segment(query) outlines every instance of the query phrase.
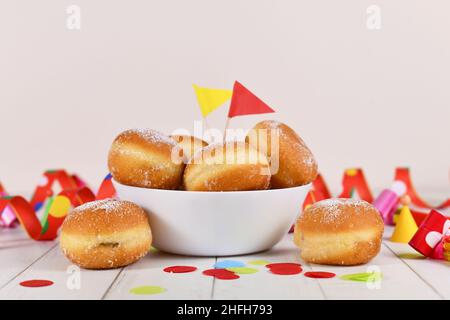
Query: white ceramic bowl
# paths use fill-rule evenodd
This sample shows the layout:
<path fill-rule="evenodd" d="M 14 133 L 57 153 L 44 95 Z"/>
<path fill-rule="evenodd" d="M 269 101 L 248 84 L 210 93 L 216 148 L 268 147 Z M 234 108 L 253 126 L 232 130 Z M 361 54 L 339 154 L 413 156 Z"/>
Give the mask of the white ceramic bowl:
<path fill-rule="evenodd" d="M 176 254 L 202 256 L 221 256 L 247 254 L 269 249 L 273 246 L 286 234 L 301 212 L 302 204 L 311 186 L 307 185 L 293 188 L 270 190 L 227 192 L 200 192 L 152 189 L 133 187 L 120 184 L 112 180 L 120 199 L 132 201 L 144 208 L 148 213 L 153 236 L 153 245 L 160 250 Z"/>

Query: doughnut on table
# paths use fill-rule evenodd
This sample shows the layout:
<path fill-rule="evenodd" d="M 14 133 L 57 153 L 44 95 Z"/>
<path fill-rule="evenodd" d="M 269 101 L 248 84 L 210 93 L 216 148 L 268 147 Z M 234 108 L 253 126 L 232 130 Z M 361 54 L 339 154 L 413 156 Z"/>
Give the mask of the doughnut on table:
<path fill-rule="evenodd" d="M 190 257 L 171 255 L 159 252 L 152 252 L 136 263 L 124 268 L 109 270 L 80 270 L 72 265 L 61 253 L 57 241 L 39 242 L 29 240 L 21 228 L 10 229 L 0 228 L 0 299 L 450 299 L 450 264 L 443 261 L 415 259 L 415 251 L 405 244 L 392 243 L 386 238 L 392 234 L 392 227 L 387 227 L 380 254 L 367 265 L 350 267 L 321 266 L 306 263 L 300 259 L 299 254 L 292 241 L 292 235 L 288 235 L 271 250 L 255 254 L 237 257 L 217 258 Z M 253 274 L 243 274 L 238 280 L 219 280 L 202 274 L 201 270 L 210 269 L 215 263 L 227 259 L 236 260 L 246 263 L 253 260 L 266 260 L 272 262 L 297 262 L 302 264 L 303 273 L 294 275 L 277 275 L 269 273 L 264 266 L 250 266 L 260 271 Z M 303 274 L 308 271 L 327 271 L 340 275 L 365 272 L 374 270 L 382 271 L 383 277 L 379 285 L 369 286 L 365 283 L 343 280 L 338 277 L 327 279 L 317 279 L 307 278 Z M 150 295 L 136 295 L 129 292 L 133 288 L 147 285 L 165 288 L 166 292 Z M 166 267 L 177 265 L 197 266 L 198 270 L 190 273 L 169 274 L 162 270 Z M 32 288 L 21 286 L 20 282 L 35 279 L 51 280 L 54 284 L 46 287 Z"/>

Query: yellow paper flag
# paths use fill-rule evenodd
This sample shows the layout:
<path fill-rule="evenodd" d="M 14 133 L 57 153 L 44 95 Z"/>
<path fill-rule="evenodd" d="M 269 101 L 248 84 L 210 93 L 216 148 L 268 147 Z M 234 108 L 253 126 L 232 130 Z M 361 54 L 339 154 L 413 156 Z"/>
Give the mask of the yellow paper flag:
<path fill-rule="evenodd" d="M 232 90 L 222 89 L 216 89 L 200 87 L 194 84 L 193 86 L 195 91 L 200 109 L 204 118 L 210 113 L 222 105 L 231 98 L 232 94 Z"/>
<path fill-rule="evenodd" d="M 408 243 L 414 235 L 418 229 L 417 225 L 414 219 L 408 206 L 403 206 L 398 217 L 396 225 L 393 233 L 391 237 L 391 241 L 395 242 L 404 243 Z"/>

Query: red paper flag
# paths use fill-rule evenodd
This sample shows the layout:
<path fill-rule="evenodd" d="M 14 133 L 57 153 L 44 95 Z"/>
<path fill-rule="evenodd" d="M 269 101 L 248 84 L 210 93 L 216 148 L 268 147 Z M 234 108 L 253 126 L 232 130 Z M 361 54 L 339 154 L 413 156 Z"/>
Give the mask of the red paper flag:
<path fill-rule="evenodd" d="M 230 118 L 237 116 L 254 114 L 271 113 L 276 112 L 271 108 L 264 102 L 247 89 L 241 84 L 237 81 L 236 81 L 233 88 L 233 93 L 228 115 L 229 119 Z"/>

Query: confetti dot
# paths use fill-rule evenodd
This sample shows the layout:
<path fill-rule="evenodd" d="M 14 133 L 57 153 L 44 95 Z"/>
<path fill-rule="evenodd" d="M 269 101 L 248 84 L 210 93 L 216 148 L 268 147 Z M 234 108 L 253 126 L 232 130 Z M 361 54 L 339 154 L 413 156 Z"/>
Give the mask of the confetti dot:
<path fill-rule="evenodd" d="M 252 260 L 254 261 L 250 261 L 249 264 L 256 265 L 266 265 L 270 263 L 269 261 L 265 260 Z"/>
<path fill-rule="evenodd" d="M 332 278 L 336 276 L 336 274 L 329 272 L 324 272 L 319 271 L 315 272 L 307 272 L 304 274 L 306 277 L 315 278 Z"/>
<path fill-rule="evenodd" d="M 371 273 L 362 273 L 350 274 L 339 276 L 343 280 L 355 281 L 360 282 L 372 282 L 378 281 L 382 279 L 382 273 L 380 272 L 373 272 Z"/>
<path fill-rule="evenodd" d="M 254 268 L 246 267 L 233 267 L 229 268 L 226 268 L 226 270 L 233 272 L 237 274 L 252 274 L 258 272 L 258 270 Z"/>
<path fill-rule="evenodd" d="M 29 280 L 21 282 L 20 283 L 21 286 L 26 287 L 44 287 L 53 285 L 53 281 L 48 280 L 36 279 L 32 279 L 34 280 Z"/>
<path fill-rule="evenodd" d="M 54 217 L 59 218 L 64 217 L 68 212 L 71 206 L 70 200 L 66 196 L 58 195 L 60 196 L 56 196 L 49 210 L 49 214 Z"/>
<path fill-rule="evenodd" d="M 270 263 L 272 264 L 267 264 L 266 267 L 269 268 L 271 273 L 279 275 L 292 275 L 301 273 L 302 271 L 301 265 L 297 263 Z"/>
<path fill-rule="evenodd" d="M 219 262 L 218 262 L 213 266 L 217 269 L 224 269 L 234 267 L 244 267 L 245 265 L 244 263 L 240 261 L 230 260 L 224 260 Z"/>
<path fill-rule="evenodd" d="M 193 266 L 171 266 L 163 269 L 163 271 L 170 273 L 188 273 L 197 270 L 197 268 Z"/>
<path fill-rule="evenodd" d="M 417 253 L 402 253 L 397 255 L 399 256 L 397 257 L 404 259 L 425 259 L 425 256 L 422 255 Z"/>
<path fill-rule="evenodd" d="M 267 264 L 266 267 L 270 269 L 270 268 L 281 267 L 294 266 L 301 267 L 301 264 L 297 263 L 269 263 L 271 264 Z"/>
<path fill-rule="evenodd" d="M 140 287 L 136 287 L 130 290 L 130 293 L 137 295 L 149 295 L 158 294 L 162 293 L 166 291 L 166 289 L 158 286 L 138 286 Z"/>
<path fill-rule="evenodd" d="M 156 253 L 160 251 L 156 248 L 152 246 L 151 245 L 149 252 L 150 253 Z"/>
<path fill-rule="evenodd" d="M 203 273 L 204 275 L 211 276 L 215 277 L 217 279 L 226 280 L 230 280 L 239 279 L 240 277 L 233 272 L 229 271 L 225 269 L 207 269 L 209 270 L 204 270 Z"/>

